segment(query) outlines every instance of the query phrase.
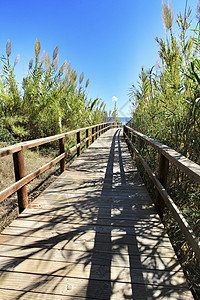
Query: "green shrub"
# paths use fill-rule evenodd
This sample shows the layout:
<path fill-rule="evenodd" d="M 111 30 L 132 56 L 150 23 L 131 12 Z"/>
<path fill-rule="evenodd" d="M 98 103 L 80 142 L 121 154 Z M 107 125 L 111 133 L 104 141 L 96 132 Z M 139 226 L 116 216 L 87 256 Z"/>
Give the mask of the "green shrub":
<path fill-rule="evenodd" d="M 17 141 L 9 131 L 10 130 L 8 130 L 4 128 L 0 128 L 0 140 L 1 142 L 5 142 L 9 144 L 13 144 L 17 143 Z"/>

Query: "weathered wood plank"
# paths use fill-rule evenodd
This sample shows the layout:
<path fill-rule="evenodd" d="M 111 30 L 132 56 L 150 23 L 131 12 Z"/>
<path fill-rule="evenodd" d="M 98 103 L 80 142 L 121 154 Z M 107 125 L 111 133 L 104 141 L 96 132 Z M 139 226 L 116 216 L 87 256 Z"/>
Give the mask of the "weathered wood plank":
<path fill-rule="evenodd" d="M 49 249 L 47 244 L 38 242 L 32 245 L 24 245 L 23 247 L 15 245 L 8 245 L 4 244 L 4 251 L 0 250 L 0 270 L 16 264 L 15 261 L 20 259 L 19 264 L 29 259 L 34 260 L 41 260 L 47 261 L 46 266 L 48 267 L 48 261 L 82 264 L 84 265 L 91 264 L 91 259 L 93 255 L 92 263 L 104 266 L 110 266 L 110 255 L 112 255 L 112 265 L 115 267 L 125 268 L 129 269 L 129 258 L 134 262 L 134 269 L 163 270 L 179 271 L 181 268 L 176 258 L 174 258 L 172 249 L 162 247 L 156 252 L 156 248 L 148 248 L 143 247 L 144 251 L 140 254 L 142 247 L 138 249 L 136 244 L 131 246 L 114 244 L 111 248 L 104 243 L 98 243 L 96 246 L 94 252 L 94 244 L 90 243 L 84 244 L 76 243 L 65 246 L 61 249 L 61 245 L 57 245 L 53 248 Z M 10 263 L 6 263 L 6 258 L 10 258 Z"/>
<path fill-rule="evenodd" d="M 71 296 L 68 296 L 43 292 L 41 297 L 41 293 L 25 291 L 4 289 L 0 288 L 1 299 L 4 300 L 15 300 L 19 298 L 21 299 L 19 300 L 41 299 L 46 300 L 71 300 L 72 298 Z M 164 288 L 160 289 L 154 286 L 147 286 L 149 292 L 150 289 L 152 293 L 148 292 L 148 296 L 152 299 L 163 299 L 161 300 L 169 299 L 168 294 L 168 288 Z M 170 293 L 171 297 L 171 299 L 179 299 L 184 300 L 188 300 L 190 296 L 190 292 L 182 288 L 176 288 L 176 290 L 175 291 Z M 135 299 L 140 300 L 145 300 L 148 298 L 147 297 L 142 295 L 144 290 L 144 286 L 142 285 L 137 285 L 134 289 L 134 293 Z M 117 299 L 115 300 L 123 299 L 124 295 L 127 299 L 128 296 L 127 289 L 124 288 L 124 294 L 112 294 L 109 299 Z M 88 298 L 74 295 L 73 294 L 73 299 L 90 299 L 92 298 Z M 98 298 L 94 298 L 94 297 L 91 299 L 105 299 L 103 294 L 99 294 Z M 122 298 L 117 298 L 120 297 Z"/>
<path fill-rule="evenodd" d="M 74 242 L 74 241 L 82 243 L 84 246 L 88 242 L 94 242 L 96 232 L 91 230 L 87 231 L 74 231 L 70 232 L 62 231 L 55 231 L 51 230 L 51 231 L 43 229 L 39 230 L 27 230 L 25 231 L 23 227 L 14 227 L 5 229 L 2 235 L 0 240 L 0 244 L 4 236 L 16 236 L 16 238 L 19 238 L 19 234 L 24 240 L 28 237 L 42 239 L 44 245 L 49 245 L 53 247 L 58 244 L 67 247 L 70 245 L 70 241 Z M 161 236 L 160 237 L 156 236 L 155 237 L 151 236 L 139 236 L 127 234 L 123 232 L 113 231 L 112 232 L 110 237 L 110 234 L 98 233 L 98 237 L 96 237 L 95 242 L 108 243 L 111 241 L 115 244 L 137 245 L 138 249 L 141 247 L 154 247 L 156 248 L 161 246 L 169 248 L 168 247 L 172 248 L 171 244 L 168 238 Z M 156 250 L 153 251 L 156 253 Z"/>
<path fill-rule="evenodd" d="M 119 266 L 113 266 L 113 263 L 108 262 L 108 265 L 102 264 L 98 264 L 90 261 L 88 262 L 82 262 L 69 263 L 65 261 L 58 261 L 51 260 L 51 261 L 43 259 L 38 260 L 36 259 L 30 259 L 6 257 L 0 257 L 0 277 L 1 275 L 1 271 L 10 271 L 14 272 L 47 275 L 59 276 L 67 278 L 77 278 L 97 280 L 114 281 L 128 283 L 151 284 L 169 286 L 180 285 L 183 287 L 188 287 L 185 281 L 183 272 L 180 270 L 180 266 L 172 271 L 168 268 L 166 273 L 166 267 L 164 270 L 160 269 L 160 266 L 158 265 L 156 270 L 143 268 L 138 269 L 135 265 L 134 270 L 129 271 L 131 270 L 127 267 Z M 93 264 L 94 270 L 90 279 L 91 264 Z"/>
<path fill-rule="evenodd" d="M 143 284 L 138 284 L 122 283 L 117 281 L 114 283 L 106 281 L 100 280 L 91 280 L 92 284 L 90 287 L 88 279 L 72 278 L 48 275 L 44 276 L 34 274 L 30 274 L 29 277 L 30 281 L 27 283 L 27 278 L 28 274 L 24 273 L 4 272 L 4 289 L 13 289 L 17 281 L 17 288 L 20 292 L 20 289 L 22 295 L 33 291 L 37 293 L 42 293 L 39 299 L 42 299 L 43 294 L 56 294 L 61 296 L 82 297 L 86 299 L 90 297 L 93 299 L 126 299 L 132 297 L 133 289 L 135 299 L 147 299 L 147 295 L 151 299 L 155 299 L 160 297 L 166 297 L 163 299 L 172 299 L 170 295 L 174 295 L 175 299 L 184 299 L 185 296 L 190 297 L 191 295 L 186 288 L 181 285 L 182 284 L 171 287 L 159 286 L 152 283 L 152 284 L 144 286 Z M 192 299 L 191 297 L 186 299 Z M 95 286 L 95 288 L 91 287 Z"/>

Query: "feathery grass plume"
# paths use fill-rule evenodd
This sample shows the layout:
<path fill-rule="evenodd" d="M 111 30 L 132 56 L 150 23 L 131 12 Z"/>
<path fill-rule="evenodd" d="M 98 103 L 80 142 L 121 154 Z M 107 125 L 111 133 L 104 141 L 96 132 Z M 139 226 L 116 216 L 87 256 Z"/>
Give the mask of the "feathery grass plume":
<path fill-rule="evenodd" d="M 6 51 L 7 57 L 9 60 L 9 58 L 11 54 L 11 44 L 10 40 L 8 40 L 6 46 Z"/>
<path fill-rule="evenodd" d="M 77 78 L 77 74 L 75 70 L 74 72 L 74 79 L 76 82 Z"/>
<path fill-rule="evenodd" d="M 38 58 L 40 51 L 40 43 L 38 38 L 36 39 L 35 48 L 35 54 L 37 58 Z"/>
<path fill-rule="evenodd" d="M 56 46 L 55 50 L 54 48 L 53 56 L 53 60 L 55 60 L 57 58 L 58 54 L 58 46 Z"/>
<path fill-rule="evenodd" d="M 77 74 L 75 70 L 72 70 L 71 73 L 70 83 L 71 85 L 75 85 L 76 80 L 77 78 Z"/>
<path fill-rule="evenodd" d="M 40 62 L 42 66 L 45 60 L 45 51 L 43 51 L 40 61 Z"/>
<path fill-rule="evenodd" d="M 62 74 L 63 74 L 66 68 L 67 64 L 67 60 L 65 60 L 65 61 L 61 67 L 60 68 L 59 73 Z"/>
<path fill-rule="evenodd" d="M 171 30 L 173 21 L 173 15 L 172 6 L 170 0 L 168 0 L 168 4 L 167 4 L 163 2 L 162 3 L 162 18 L 164 27 L 166 31 L 169 30 Z"/>
<path fill-rule="evenodd" d="M 69 62 L 69 65 L 67 67 L 67 71 L 65 77 L 66 81 L 70 80 L 69 79 L 69 75 L 71 71 L 71 65 Z"/>
<path fill-rule="evenodd" d="M 84 76 L 83 71 L 80 75 L 79 80 L 80 85 L 81 84 L 84 78 Z"/>
<path fill-rule="evenodd" d="M 69 62 L 67 69 L 69 69 L 70 73 L 71 71 L 71 62 Z"/>
<path fill-rule="evenodd" d="M 48 70 L 49 72 L 50 66 L 50 58 L 48 54 L 46 54 L 45 64 L 47 72 Z"/>
<path fill-rule="evenodd" d="M 104 105 L 104 102 L 102 102 L 99 108 L 101 111 L 101 109 Z"/>
<path fill-rule="evenodd" d="M 29 70 L 32 69 L 33 63 L 33 58 L 31 58 L 31 60 L 29 62 Z"/>
<path fill-rule="evenodd" d="M 80 96 L 82 89 L 82 87 L 79 87 L 78 95 L 79 94 Z"/>
<path fill-rule="evenodd" d="M 86 89 L 88 87 L 89 83 L 89 79 L 88 77 L 86 84 Z"/>
<path fill-rule="evenodd" d="M 53 62 L 53 66 L 55 71 L 57 71 L 58 65 L 58 56 Z"/>
<path fill-rule="evenodd" d="M 66 75 L 65 79 L 66 77 L 66 81 L 68 81 L 71 70 L 71 62 L 69 62 L 67 69 Z"/>
<path fill-rule="evenodd" d="M 14 65 L 15 67 L 17 65 L 20 59 L 20 54 L 18 54 L 15 60 Z"/>
<path fill-rule="evenodd" d="M 67 68 L 66 74 L 65 78 L 67 82 L 68 81 L 70 73 L 70 69 Z"/>

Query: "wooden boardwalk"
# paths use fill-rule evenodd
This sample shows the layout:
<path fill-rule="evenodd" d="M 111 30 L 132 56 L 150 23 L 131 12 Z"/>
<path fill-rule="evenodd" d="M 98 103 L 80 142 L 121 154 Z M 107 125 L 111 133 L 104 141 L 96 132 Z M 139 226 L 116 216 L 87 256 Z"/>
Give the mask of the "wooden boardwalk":
<path fill-rule="evenodd" d="M 184 275 L 174 253 L 173 249 L 143 183 L 140 178 L 134 165 L 122 136 L 121 129 L 111 129 L 105 133 L 98 139 L 47 189 L 15 220 L 0 235 L 0 300 L 21 299 L 51 299 L 67 300 L 72 299 L 137 299 L 193 299 L 192 295 L 185 280 Z"/>

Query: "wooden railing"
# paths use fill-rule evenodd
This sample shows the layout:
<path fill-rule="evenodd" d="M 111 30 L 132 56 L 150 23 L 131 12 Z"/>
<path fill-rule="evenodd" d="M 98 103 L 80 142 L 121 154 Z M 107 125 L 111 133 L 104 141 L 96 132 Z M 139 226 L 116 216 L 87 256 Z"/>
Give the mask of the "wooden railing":
<path fill-rule="evenodd" d="M 19 212 L 21 212 L 28 206 L 27 184 L 45 171 L 60 161 L 61 172 L 65 171 L 65 157 L 69 154 L 77 149 L 77 156 L 79 156 L 81 152 L 81 145 L 85 143 L 88 148 L 90 144 L 90 141 L 94 142 L 100 135 L 112 127 L 121 126 L 121 123 L 117 123 L 107 122 L 84 128 L 78 129 L 68 132 L 48 137 L 23 142 L 0 149 L 0 158 L 9 155 L 13 154 L 13 160 L 15 175 L 16 182 L 7 188 L 0 192 L 0 202 L 2 201 L 12 194 L 17 191 L 18 199 Z M 43 145 L 56 140 L 60 141 L 59 142 L 60 155 L 55 158 L 35 171 L 25 176 L 25 173 L 23 151 L 37 146 Z M 65 138 L 76 134 L 77 144 L 65 152 Z M 81 140 L 81 132 L 85 131 L 86 135 L 85 138 Z M 93 131 L 91 135 L 89 135 L 89 131 Z"/>
<path fill-rule="evenodd" d="M 137 155 L 143 166 L 156 187 L 157 191 L 155 199 L 155 205 L 158 213 L 162 220 L 163 216 L 164 206 L 166 204 L 173 215 L 185 237 L 187 241 L 195 252 L 199 261 L 200 261 L 200 241 L 195 235 L 193 231 L 182 214 L 169 195 L 166 190 L 169 162 L 175 165 L 186 174 L 191 178 L 198 184 L 200 184 L 200 166 L 169 147 L 156 141 L 137 131 L 125 125 L 124 128 L 124 135 L 128 144 L 136 155 Z M 150 145 L 159 152 L 159 161 L 158 176 L 155 175 L 149 166 L 140 154 L 138 150 L 134 146 L 136 137 L 144 141 Z"/>

